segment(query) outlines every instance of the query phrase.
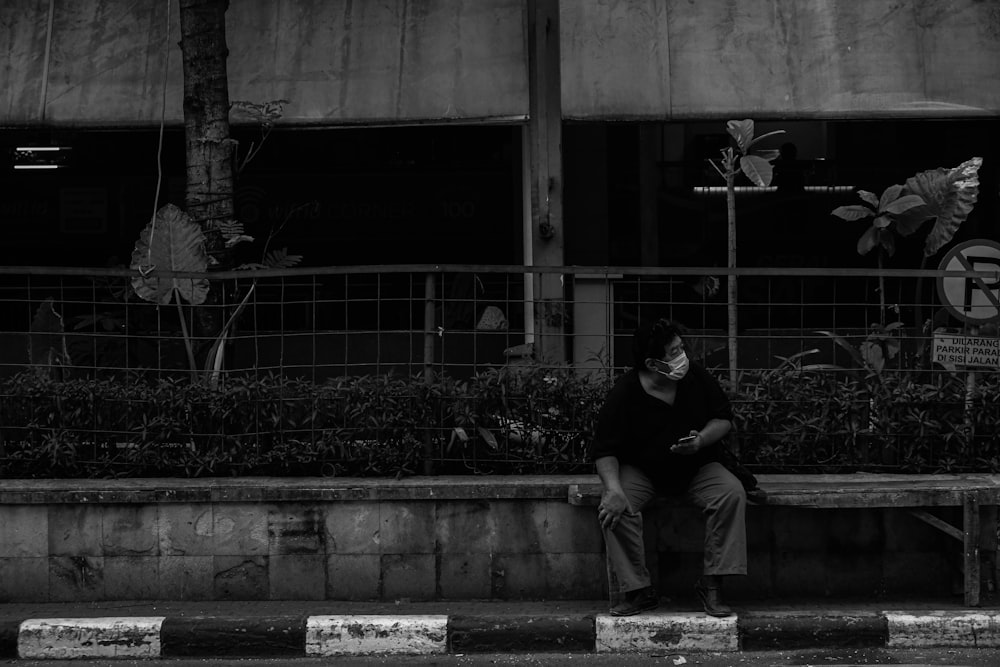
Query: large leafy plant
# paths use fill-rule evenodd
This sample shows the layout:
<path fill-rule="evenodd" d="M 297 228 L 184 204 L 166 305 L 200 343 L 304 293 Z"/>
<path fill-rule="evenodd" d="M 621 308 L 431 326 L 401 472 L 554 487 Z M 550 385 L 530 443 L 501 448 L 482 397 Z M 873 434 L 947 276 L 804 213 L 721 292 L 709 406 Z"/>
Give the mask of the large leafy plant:
<path fill-rule="evenodd" d="M 921 268 L 925 267 L 929 259 L 950 242 L 961 225 L 971 212 L 978 197 L 979 180 L 978 173 L 983 158 L 975 157 L 954 168 L 940 168 L 919 173 L 907 179 L 905 184 L 890 185 L 880 196 L 864 189 L 857 192 L 863 203 L 836 207 L 831 214 L 846 221 L 871 220 L 871 226 L 858 238 L 857 251 L 863 256 L 877 248 L 878 266 L 882 269 L 885 256 L 891 257 L 896 253 L 897 237 L 907 237 L 918 231 L 930 220 L 934 221 L 925 238 Z M 879 275 L 880 316 L 884 325 L 885 305 L 885 291 L 884 278 Z M 918 281 L 915 303 L 919 304 L 920 286 Z M 922 319 L 918 313 L 918 325 Z"/>
<path fill-rule="evenodd" d="M 925 220 L 932 216 L 925 208 L 926 201 L 917 194 L 903 194 L 904 185 L 891 185 L 879 196 L 867 190 L 858 190 L 858 196 L 862 199 L 863 204 L 840 206 L 831 213 L 844 220 L 851 221 L 871 219 L 871 225 L 857 241 L 858 254 L 865 255 L 877 248 L 890 256 L 894 255 L 896 248 L 896 233 L 907 237 Z M 882 265 L 880 252 L 879 259 L 880 269 Z"/>
<path fill-rule="evenodd" d="M 198 370 L 191 333 L 184 312 L 183 305 L 198 306 L 204 304 L 209 296 L 210 282 L 203 276 L 188 277 L 174 275 L 178 273 L 205 273 L 212 262 L 206 250 L 206 238 L 200 226 L 178 207 L 168 204 L 157 211 L 149 223 L 141 232 L 132 254 L 131 268 L 137 272 L 131 283 L 135 294 L 144 300 L 161 305 L 175 304 L 192 378 L 198 378 Z M 217 382 L 223 365 L 225 344 L 236 321 L 245 308 L 257 284 L 253 281 L 240 301 L 216 334 L 205 361 L 206 378 L 211 383 Z M 241 265 L 241 269 L 272 268 L 286 268 L 298 264 L 302 256 L 288 254 L 286 249 L 270 251 L 265 247 L 262 262 Z M 230 239 L 233 243 L 250 238 L 238 234 Z"/>
<path fill-rule="evenodd" d="M 145 300 L 162 305 L 168 305 L 172 302 L 176 305 L 191 372 L 195 373 L 197 367 L 190 335 L 183 310 L 183 304 L 199 305 L 205 302 L 209 289 L 209 281 L 201 277 L 177 277 L 174 272 L 204 273 L 210 263 L 205 247 L 205 236 L 199 225 L 192 221 L 186 213 L 172 204 L 168 204 L 157 211 L 147 226 L 142 230 L 134 248 L 130 267 L 139 273 L 132 279 L 132 286 L 137 296 Z"/>

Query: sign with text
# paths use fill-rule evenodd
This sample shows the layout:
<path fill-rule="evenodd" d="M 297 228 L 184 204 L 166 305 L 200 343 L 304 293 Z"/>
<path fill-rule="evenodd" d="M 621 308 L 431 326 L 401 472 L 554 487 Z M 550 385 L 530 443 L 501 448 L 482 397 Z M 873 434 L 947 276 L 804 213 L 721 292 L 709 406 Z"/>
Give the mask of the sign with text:
<path fill-rule="evenodd" d="M 949 334 L 934 333 L 933 337 L 932 358 L 934 362 L 947 365 L 988 367 L 1000 369 L 1000 339 Z"/>
<path fill-rule="evenodd" d="M 993 277 L 972 276 L 938 277 L 938 292 L 943 305 L 956 317 L 966 322 L 986 322 L 1000 318 L 1000 243 L 987 239 L 977 239 L 961 243 L 948 251 L 938 268 L 945 271 L 966 271 L 993 272 Z"/>

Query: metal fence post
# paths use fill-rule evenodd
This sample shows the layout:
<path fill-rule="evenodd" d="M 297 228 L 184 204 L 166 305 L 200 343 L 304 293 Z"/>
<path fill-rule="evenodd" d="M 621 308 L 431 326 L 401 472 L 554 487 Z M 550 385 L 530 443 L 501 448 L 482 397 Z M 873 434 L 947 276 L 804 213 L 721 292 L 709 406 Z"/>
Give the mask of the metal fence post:
<path fill-rule="evenodd" d="M 435 277 L 433 273 L 427 273 L 425 277 L 424 312 L 424 337 L 423 360 L 424 368 L 423 372 L 424 382 L 429 385 L 433 383 L 434 379 L 433 365 L 435 356 L 434 351 L 435 344 L 434 337 L 436 333 L 435 328 L 435 306 L 436 292 Z M 424 431 L 424 445 L 425 449 L 424 468 L 424 475 L 434 475 L 434 455 L 430 428 L 426 427 Z"/>

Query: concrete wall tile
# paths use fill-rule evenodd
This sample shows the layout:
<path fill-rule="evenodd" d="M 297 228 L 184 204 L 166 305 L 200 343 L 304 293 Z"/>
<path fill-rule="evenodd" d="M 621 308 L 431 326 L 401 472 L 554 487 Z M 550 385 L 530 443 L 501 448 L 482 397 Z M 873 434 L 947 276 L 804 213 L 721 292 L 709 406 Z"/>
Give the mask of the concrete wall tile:
<path fill-rule="evenodd" d="M 552 599 L 604 599 L 607 594 L 607 578 L 604 555 L 595 553 L 551 553 L 546 555 L 546 596 Z"/>
<path fill-rule="evenodd" d="M 269 600 L 325 600 L 326 588 L 326 556 L 313 554 L 309 555 L 295 554 L 297 555 L 273 555 L 269 557 L 268 575 L 269 587 Z"/>
<path fill-rule="evenodd" d="M 102 547 L 104 556 L 158 556 L 159 540 L 157 521 L 157 509 L 155 505 L 105 505 L 102 519 Z"/>
<path fill-rule="evenodd" d="M 438 570 L 439 574 L 437 588 L 441 598 L 448 599 L 488 599 L 491 595 L 491 577 L 490 568 L 492 559 L 490 555 L 481 553 L 458 554 L 454 553 L 443 553 L 438 555 Z"/>
<path fill-rule="evenodd" d="M 213 508 L 212 504 L 162 503 L 158 509 L 158 533 L 160 553 L 164 555 L 181 556 L 209 556 L 213 554 L 214 544 Z"/>
<path fill-rule="evenodd" d="M 661 595 L 669 596 L 676 602 L 680 603 L 690 600 L 695 601 L 694 586 L 703 571 L 703 554 L 699 552 L 664 552 L 659 555 L 659 561 L 655 570 L 654 583 Z"/>
<path fill-rule="evenodd" d="M 213 506 L 213 528 L 214 554 L 221 556 L 248 556 L 263 555 L 268 552 L 268 505 L 218 503 Z"/>
<path fill-rule="evenodd" d="M 380 520 L 380 549 L 383 554 L 430 554 L 435 552 L 435 502 L 390 503 L 382 503 L 379 510 Z"/>
<path fill-rule="evenodd" d="M 505 553 L 494 555 L 492 567 L 492 597 L 500 599 L 538 599 L 545 595 L 538 593 L 547 589 L 547 573 L 546 554 L 536 553 Z"/>
<path fill-rule="evenodd" d="M 900 508 L 883 510 L 884 547 L 885 551 L 929 551 L 961 545 L 959 541 L 940 530 L 912 516 L 908 510 Z M 936 508 L 920 508 L 960 529 L 963 525 L 962 507 L 938 507 Z"/>
<path fill-rule="evenodd" d="M 380 535 L 379 504 L 375 502 L 363 502 L 332 502 L 325 506 L 325 546 L 327 554 L 378 554 L 380 550 Z"/>
<path fill-rule="evenodd" d="M 155 556 L 104 556 L 104 571 L 105 595 L 107 599 L 116 600 L 148 600 L 160 598 L 159 581 L 159 558 Z"/>
<path fill-rule="evenodd" d="M 49 558 L 49 600 L 54 602 L 71 601 L 92 601 L 105 599 L 103 557 L 87 556 L 54 556 Z"/>
<path fill-rule="evenodd" d="M 399 599 L 426 600 L 434 598 L 436 591 L 436 560 L 434 554 L 384 554 L 381 559 L 382 581 L 381 598 L 387 600 Z"/>
<path fill-rule="evenodd" d="M 10 558 L 2 557 L 0 561 L 0 602 L 47 602 L 49 593 L 49 561 L 47 557 L 14 557 Z"/>
<path fill-rule="evenodd" d="M 776 596 L 823 596 L 827 594 L 828 590 L 825 574 L 825 554 L 820 552 L 781 551 L 773 554 L 773 584 Z"/>
<path fill-rule="evenodd" d="M 49 544 L 48 523 L 48 507 L 44 505 L 0 505 L 0 557 L 44 557 L 48 555 Z"/>
<path fill-rule="evenodd" d="M 833 553 L 828 551 L 823 561 L 823 578 L 826 583 L 826 594 L 831 596 L 848 595 L 857 595 L 865 599 L 879 598 L 884 593 L 883 584 L 882 558 L 880 553 L 852 552 Z"/>
<path fill-rule="evenodd" d="M 703 552 L 705 535 L 705 520 L 700 510 L 696 508 L 686 507 L 677 507 L 665 508 L 661 507 L 648 510 L 643 512 L 645 519 L 647 515 L 655 521 L 656 537 L 655 543 L 660 551 L 685 552 Z"/>
<path fill-rule="evenodd" d="M 600 553 L 603 549 L 603 537 L 597 517 L 596 508 L 574 506 L 564 502 L 558 501 L 545 504 L 545 522 L 540 543 L 542 551 L 546 553 Z"/>
<path fill-rule="evenodd" d="M 48 525 L 48 551 L 50 556 L 65 556 L 70 557 L 103 555 L 103 532 L 102 527 L 103 507 L 96 505 L 75 505 L 62 504 L 49 506 Z"/>
<path fill-rule="evenodd" d="M 470 554 L 468 553 L 491 554 L 496 543 L 495 516 L 490 502 L 485 500 L 470 500 L 462 502 L 438 502 L 436 512 L 436 539 L 440 553 Z"/>
<path fill-rule="evenodd" d="M 883 583 L 886 593 L 893 594 L 920 591 L 922 595 L 946 595 L 964 590 L 964 583 L 960 553 L 950 559 L 946 552 L 937 551 L 929 552 L 910 552 L 886 551 L 883 555 Z"/>
<path fill-rule="evenodd" d="M 827 519 L 825 529 L 828 533 L 827 543 L 829 551 L 860 552 L 882 552 L 884 540 L 880 511 L 876 509 L 854 509 L 829 512 L 824 512 L 823 516 Z"/>
<path fill-rule="evenodd" d="M 757 601 L 773 597 L 773 588 L 771 579 L 772 569 L 771 555 L 769 551 L 749 551 L 748 556 L 748 575 L 727 577 L 724 581 L 725 593 L 726 598 L 734 600 Z"/>
<path fill-rule="evenodd" d="M 181 556 L 165 555 L 160 557 L 160 563 L 158 573 L 161 600 L 206 600 L 213 599 L 215 570 L 214 557 L 209 555 L 197 556 Z"/>
<path fill-rule="evenodd" d="M 326 529 L 324 515 L 322 509 L 312 505 L 289 504 L 272 507 L 268 512 L 268 554 L 273 555 L 289 555 L 293 554 L 308 555 L 323 555 L 325 551 L 325 541 Z"/>
<path fill-rule="evenodd" d="M 746 516 L 747 534 L 747 544 L 749 550 L 765 550 L 770 549 L 773 537 L 773 531 L 772 527 L 774 508 L 763 506 L 748 507 Z"/>
<path fill-rule="evenodd" d="M 268 574 L 268 556 L 215 556 L 214 561 L 214 577 L 213 584 L 214 598 L 218 600 L 268 600 L 269 589 Z"/>
<path fill-rule="evenodd" d="M 783 551 L 788 550 L 799 551 L 822 552 L 826 551 L 828 547 L 828 535 L 826 527 L 832 516 L 837 510 L 776 507 L 773 512 L 772 525 L 775 549 Z"/>
<path fill-rule="evenodd" d="M 381 556 L 374 554 L 334 554 L 327 557 L 327 567 L 326 600 L 378 600 L 381 581 Z"/>
<path fill-rule="evenodd" d="M 491 504 L 494 512 L 495 538 L 495 549 L 507 553 L 521 553 L 525 554 L 542 553 L 542 535 L 545 530 L 545 503 L 538 501 L 498 501 Z"/>

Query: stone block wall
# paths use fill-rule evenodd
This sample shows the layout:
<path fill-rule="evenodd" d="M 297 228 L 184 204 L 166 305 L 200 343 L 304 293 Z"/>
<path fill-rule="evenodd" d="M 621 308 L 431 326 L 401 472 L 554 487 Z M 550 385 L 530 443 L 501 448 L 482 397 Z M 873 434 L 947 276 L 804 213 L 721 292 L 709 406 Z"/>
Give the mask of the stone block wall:
<path fill-rule="evenodd" d="M 579 476 L 413 478 L 405 480 L 313 479 L 118 480 L 6 480 L 0 490 L 0 602 L 43 602 L 109 600 L 321 600 L 603 599 L 608 595 L 603 544 L 594 509 L 567 504 L 567 487 Z M 960 580 L 960 544 L 901 510 L 826 510 L 752 506 L 748 514 L 750 577 L 735 579 L 729 591 L 734 599 L 846 596 L 870 599 L 914 593 L 948 595 Z M 687 598 L 701 568 L 703 525 L 698 509 L 677 507 L 645 514 L 650 568 L 660 589 L 670 597 Z"/>
<path fill-rule="evenodd" d="M 107 481 L 17 481 L 0 492 L 0 602 L 29 601 L 192 599 L 244 600 L 549 599 L 600 598 L 607 596 L 602 539 L 592 510 L 566 504 L 566 484 L 542 479 L 521 484 L 455 478 L 445 481 L 402 484 L 384 480 L 254 480 L 252 488 L 240 488 L 225 480 L 144 480 L 131 481 L 124 490 Z"/>

